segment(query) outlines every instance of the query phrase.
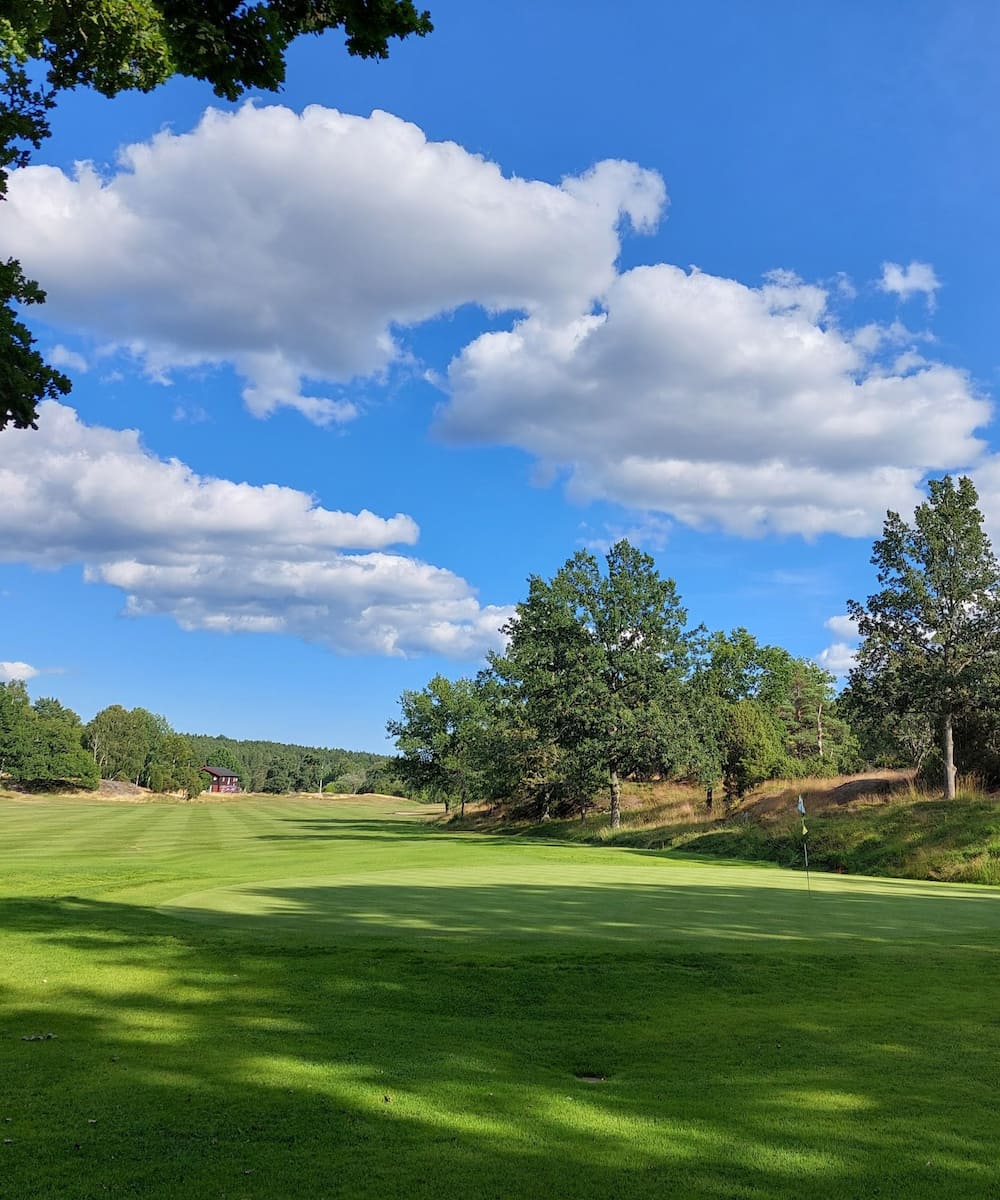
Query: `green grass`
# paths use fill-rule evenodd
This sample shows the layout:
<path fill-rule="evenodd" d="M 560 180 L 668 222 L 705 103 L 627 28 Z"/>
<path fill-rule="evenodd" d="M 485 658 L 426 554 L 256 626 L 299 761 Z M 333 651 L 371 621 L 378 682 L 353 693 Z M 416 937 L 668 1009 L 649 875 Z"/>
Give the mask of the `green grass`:
<path fill-rule="evenodd" d="M 48 800 L 0 803 L 4 851 L 0 911 L 0 1197 L 4 1200 L 109 1197 L 259 1198 L 416 1197 L 997 1197 L 995 1081 L 1000 1067 L 1000 891 L 991 888 L 833 876 L 804 877 L 781 869 L 599 847 L 430 831 L 404 801 L 122 805 Z"/>

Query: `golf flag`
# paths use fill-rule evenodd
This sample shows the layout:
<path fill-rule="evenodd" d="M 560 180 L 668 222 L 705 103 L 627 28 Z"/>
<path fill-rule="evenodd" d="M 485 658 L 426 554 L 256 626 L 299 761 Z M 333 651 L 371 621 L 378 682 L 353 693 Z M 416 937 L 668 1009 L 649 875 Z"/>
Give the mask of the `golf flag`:
<path fill-rule="evenodd" d="M 807 884 L 807 891 L 811 896 L 811 886 L 809 874 L 809 866 L 807 840 L 807 828 L 805 822 L 806 809 L 801 794 L 799 794 L 797 804 L 797 810 L 802 819 L 802 842 L 803 854 Z"/>

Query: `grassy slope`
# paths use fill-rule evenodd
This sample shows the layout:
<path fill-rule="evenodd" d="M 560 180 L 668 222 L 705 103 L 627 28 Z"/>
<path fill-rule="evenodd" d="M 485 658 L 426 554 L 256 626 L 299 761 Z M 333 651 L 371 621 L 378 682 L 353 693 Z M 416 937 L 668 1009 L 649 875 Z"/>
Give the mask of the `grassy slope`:
<path fill-rule="evenodd" d="M 493 832 L 659 850 L 673 850 L 725 859 L 766 862 L 799 869 L 803 866 L 801 821 L 795 809 L 797 794 L 805 794 L 810 863 L 816 870 L 965 883 L 1000 885 L 1000 798 L 965 790 L 948 803 L 914 789 L 904 772 L 884 772 L 877 776 L 767 784 L 726 818 L 718 804 L 712 813 L 705 811 L 702 792 L 673 785 L 627 785 L 628 807 L 618 834 L 610 831 L 606 812 L 595 812 L 585 821 L 556 821 L 534 826 L 498 822 L 485 814 L 473 815 L 466 824 Z"/>
<path fill-rule="evenodd" d="M 807 897 L 801 877 L 772 868 L 679 860 L 628 850 L 424 832 L 399 802 L 265 802 L 211 805 L 0 802 L 5 872 L 0 905 L 0 1198 L 58 1197 L 617 1197 L 996 1197 L 995 1138 L 1000 1119 L 990 1082 L 1000 1066 L 995 998 L 1000 980 L 1000 895 L 992 890 L 824 876 Z"/>

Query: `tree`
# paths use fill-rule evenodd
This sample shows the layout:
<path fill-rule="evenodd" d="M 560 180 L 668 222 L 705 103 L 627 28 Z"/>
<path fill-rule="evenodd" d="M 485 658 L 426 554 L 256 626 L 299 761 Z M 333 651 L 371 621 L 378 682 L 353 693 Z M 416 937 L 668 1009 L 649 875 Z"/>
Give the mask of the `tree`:
<path fill-rule="evenodd" d="M 99 783 L 97 766 L 81 745 L 82 724 L 77 714 L 52 698 L 42 698 L 31 705 L 24 683 L 16 682 L 0 686 L 0 771 L 14 782 L 36 788 L 64 784 L 93 788 Z"/>
<path fill-rule="evenodd" d="M 25 165 L 49 132 L 48 117 L 59 92 L 85 85 L 110 98 L 125 90 L 151 91 L 176 74 L 209 82 L 217 95 L 233 101 L 248 89 L 279 90 L 284 81 L 286 50 L 298 36 L 343 28 L 348 54 L 371 59 L 388 58 L 390 39 L 424 35 L 433 29 L 428 12 L 419 12 L 409 0 L 175 0 L 6 0 L 0 20 L 0 199 L 5 195 L 9 169 Z M 40 400 L 70 391 L 70 380 L 47 364 L 33 347 L 34 339 L 16 315 L 15 305 L 43 303 L 45 294 L 34 281 L 25 279 L 16 260 L 9 260 L 0 267 L 0 430 L 10 423 L 17 427 L 34 427 Z"/>
<path fill-rule="evenodd" d="M 0 430 L 10 423 L 15 428 L 36 428 L 37 406 L 42 400 L 68 394 L 72 384 L 66 376 L 49 366 L 34 347 L 35 341 L 28 328 L 17 316 L 13 304 L 29 305 L 43 303 L 46 295 L 35 282 L 25 278 L 17 261 L 12 259 L 0 263 Z"/>
<path fill-rule="evenodd" d="M 387 729 L 401 752 L 397 770 L 415 787 L 440 797 L 449 811 L 452 796 L 458 796 L 463 816 L 474 782 L 470 743 L 484 722 L 485 715 L 474 681 L 467 679 L 450 680 L 439 674 L 421 691 L 404 691 L 400 697 L 401 719 L 388 721 Z"/>
<path fill-rule="evenodd" d="M 166 719 L 141 708 L 127 710 L 120 705 L 111 705 L 98 712 L 84 730 L 84 743 L 91 751 L 103 778 L 127 780 L 137 784 L 148 781 L 147 773 L 159 745 L 171 731 Z"/>
<path fill-rule="evenodd" d="M 858 743 L 858 754 L 865 763 L 889 767 L 912 766 L 919 772 L 938 741 L 933 721 L 924 712 L 896 711 L 896 688 L 885 686 L 884 680 L 865 677 L 862 673 L 856 672 L 837 700 L 838 711 L 842 713 Z"/>
<path fill-rule="evenodd" d="M 79 733 L 70 723 L 57 717 L 41 716 L 31 710 L 25 749 L 13 766 L 12 775 L 18 781 L 35 787 L 69 783 L 90 789 L 96 788 L 99 782 L 99 774 L 92 758 L 81 745 Z"/>
<path fill-rule="evenodd" d="M 290 765 L 286 760 L 278 760 L 268 766 L 262 788 L 263 792 L 270 794 L 283 794 L 292 791 L 292 777 Z"/>
<path fill-rule="evenodd" d="M 731 705 L 726 714 L 722 734 L 723 778 L 727 804 L 743 798 L 747 792 L 776 774 L 782 761 L 781 731 L 776 723 L 758 701 L 743 698 Z"/>
<path fill-rule="evenodd" d="M 20 681 L 11 681 L 0 686 L 0 773 L 17 777 L 19 766 L 27 750 L 30 731 L 31 705 L 25 684 Z"/>
<path fill-rule="evenodd" d="M 64 706 L 58 699 L 50 697 L 40 697 L 33 702 L 32 707 L 36 714 L 40 716 L 62 722 L 76 734 L 78 739 L 82 736 L 83 726 L 79 715 L 74 711 Z"/>
<path fill-rule="evenodd" d="M 677 747 L 689 737 L 679 692 L 689 664 L 689 643 L 684 631 L 686 619 L 672 580 L 660 578 L 652 558 L 622 540 L 607 553 L 605 574 L 592 554 L 580 551 L 548 582 L 534 576 L 529 582 L 529 596 L 506 628 L 510 641 L 504 663 L 496 667 L 518 685 L 533 723 L 552 744 L 573 755 L 578 769 L 587 763 L 601 766 L 610 787 L 611 828 L 620 827 L 621 777 L 628 773 L 667 770 L 678 760 Z"/>
<path fill-rule="evenodd" d="M 708 804 L 711 808 L 711 790 L 721 775 L 729 800 L 780 771 L 780 747 L 766 758 L 769 773 L 751 784 L 745 783 L 733 791 L 730 785 L 734 778 L 734 738 L 740 729 L 746 735 L 748 718 L 733 715 L 734 706 L 752 702 L 755 711 L 767 715 L 768 728 L 778 734 L 774 716 L 788 698 L 795 661 L 782 647 L 761 644 L 746 628 L 738 627 L 729 633 L 696 631 L 696 665 L 690 680 L 690 706 L 693 720 L 699 733 L 693 763 L 698 780 L 708 791 Z"/>
<path fill-rule="evenodd" d="M 895 511 L 887 514 L 882 538 L 874 543 L 872 560 L 882 590 L 869 597 L 865 605 L 850 600 L 847 605 L 863 639 L 850 681 L 858 696 L 877 694 L 898 714 L 918 713 L 934 722 L 939 730 L 946 798 L 954 798 L 956 787 L 954 729 L 956 720 L 982 712 L 1000 664 L 1000 570 L 985 532 L 976 491 L 969 478 L 930 480 L 928 500 L 915 509 L 913 525 L 907 525 Z"/>
<path fill-rule="evenodd" d="M 153 791 L 162 792 L 184 791 L 188 796 L 196 782 L 198 786 L 197 794 L 203 789 L 201 776 L 198 770 L 193 747 L 186 736 L 171 731 L 163 735 L 152 750 L 145 774 L 146 783 Z"/>

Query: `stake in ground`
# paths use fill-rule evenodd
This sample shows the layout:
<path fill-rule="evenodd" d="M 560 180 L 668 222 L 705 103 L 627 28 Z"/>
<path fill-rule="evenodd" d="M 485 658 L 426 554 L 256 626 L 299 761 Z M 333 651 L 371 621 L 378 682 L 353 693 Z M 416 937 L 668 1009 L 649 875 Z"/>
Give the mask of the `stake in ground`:
<path fill-rule="evenodd" d="M 6 858 L 0 1054 L 0 1197 L 409 1196 L 974 1197 L 995 1189 L 996 1078 L 1000 1056 L 995 1000 L 1000 979 L 1000 892 L 994 889 L 821 875 L 809 902 L 801 875 L 768 867 L 699 862 L 617 848 L 553 845 L 433 831 L 402 802 L 238 802 L 217 805 L 3 802 Z"/>

